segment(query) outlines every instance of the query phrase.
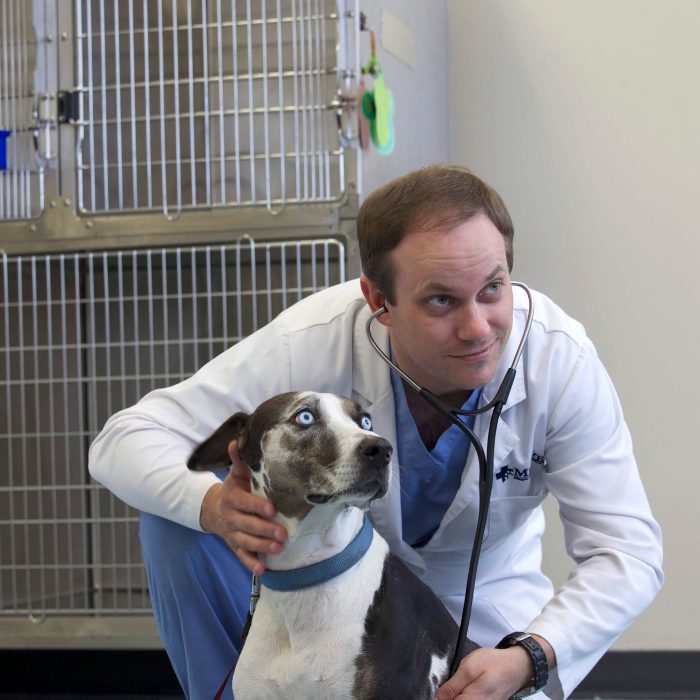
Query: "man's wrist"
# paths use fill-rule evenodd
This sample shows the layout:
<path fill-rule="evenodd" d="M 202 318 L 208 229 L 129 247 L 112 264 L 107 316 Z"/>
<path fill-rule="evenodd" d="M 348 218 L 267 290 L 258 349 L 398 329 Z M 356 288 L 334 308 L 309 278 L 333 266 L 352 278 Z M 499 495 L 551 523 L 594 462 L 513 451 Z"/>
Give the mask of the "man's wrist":
<path fill-rule="evenodd" d="M 556 666 L 556 655 L 550 643 L 544 638 L 539 635 L 535 634 L 529 635 L 538 642 L 542 647 L 545 653 L 547 660 L 549 671 L 553 670 Z"/>
<path fill-rule="evenodd" d="M 533 664 L 529 653 L 522 647 L 518 645 L 513 646 L 503 650 L 504 654 L 509 654 L 512 660 L 512 680 L 511 693 L 514 693 L 523 688 L 531 684 L 533 677 Z"/>
<path fill-rule="evenodd" d="M 543 689 L 547 684 L 549 673 L 547 654 L 539 640 L 529 633 L 515 632 L 503 638 L 495 649 L 512 652 L 519 647 L 522 652 L 515 657 L 512 653 L 511 658 L 517 662 L 510 674 L 510 679 L 513 684 L 509 690 L 511 700 L 526 697 Z M 543 639 L 551 651 L 550 657 L 554 656 L 552 647 Z"/>
<path fill-rule="evenodd" d="M 210 533 L 214 533 L 218 534 L 218 517 L 220 497 L 223 484 L 219 483 L 211 486 L 207 491 L 203 500 L 200 512 L 200 525 L 203 531 Z"/>

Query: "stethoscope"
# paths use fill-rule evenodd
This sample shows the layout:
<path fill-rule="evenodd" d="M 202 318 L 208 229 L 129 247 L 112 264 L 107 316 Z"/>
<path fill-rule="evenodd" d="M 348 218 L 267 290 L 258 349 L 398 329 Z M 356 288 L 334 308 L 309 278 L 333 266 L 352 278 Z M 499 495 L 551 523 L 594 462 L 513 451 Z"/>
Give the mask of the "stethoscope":
<path fill-rule="evenodd" d="M 489 404 L 479 409 L 469 411 L 452 408 L 426 389 L 422 388 L 409 377 L 378 347 L 371 334 L 370 327 L 372 321 L 387 310 L 384 305 L 367 319 L 366 330 L 370 343 L 378 354 L 437 411 L 457 426 L 467 435 L 478 457 L 480 472 L 479 486 L 480 496 L 478 521 L 470 563 L 463 612 L 455 654 L 451 664 L 450 677 L 455 674 L 459 666 L 464 650 L 472 606 L 477 566 L 483 539 L 488 512 L 493 481 L 494 451 L 497 424 L 503 407 L 506 403 L 516 374 L 515 368 L 519 360 L 531 327 L 534 310 L 534 304 L 531 292 L 525 284 L 511 281 L 512 285 L 522 287 L 528 295 L 529 303 L 529 311 L 525 329 L 511 366 L 507 371 L 495 397 Z M 487 450 L 485 454 L 481 443 L 473 432 L 458 416 L 481 414 L 493 409 L 489 428 Z"/>

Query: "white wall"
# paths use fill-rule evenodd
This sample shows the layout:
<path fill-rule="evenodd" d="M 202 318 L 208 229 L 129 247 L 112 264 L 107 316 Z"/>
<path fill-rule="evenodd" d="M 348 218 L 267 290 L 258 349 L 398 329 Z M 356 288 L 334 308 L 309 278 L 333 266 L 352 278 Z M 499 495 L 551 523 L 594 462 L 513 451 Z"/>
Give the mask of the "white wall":
<path fill-rule="evenodd" d="M 372 145 L 363 155 L 363 173 L 362 195 L 366 196 L 386 182 L 417 168 L 439 161 L 448 161 L 451 156 L 451 113 L 450 106 L 448 0 L 384 0 L 380 3 L 367 0 L 362 0 L 361 6 L 377 38 L 377 55 L 383 69 L 387 86 L 393 93 L 395 104 L 394 124 L 396 132 L 396 147 L 390 155 L 380 155 Z M 414 33 L 416 69 L 413 70 L 383 49 L 381 39 L 381 9 L 387 10 Z M 370 56 L 370 40 L 368 31 L 362 33 L 362 55 L 364 64 Z"/>
<path fill-rule="evenodd" d="M 666 584 L 653 604 L 618 641 L 616 648 L 651 649 L 700 649 L 700 596 L 695 592 L 700 575 L 700 548 L 697 541 L 700 476 L 697 454 L 700 382 L 694 367 L 700 343 L 698 328 L 700 288 L 696 280 L 700 249 L 698 202 L 700 179 L 700 98 L 698 88 L 700 4 L 693 0 L 568 0 L 451 0 L 450 9 L 454 158 L 495 186 L 507 203 L 516 227 L 514 276 L 551 296 L 561 307 L 584 324 L 618 390 L 635 445 L 635 453 L 652 508 L 664 531 Z M 563 582 L 573 563 L 566 556 L 555 503 L 549 501 L 544 567 L 557 584 Z"/>

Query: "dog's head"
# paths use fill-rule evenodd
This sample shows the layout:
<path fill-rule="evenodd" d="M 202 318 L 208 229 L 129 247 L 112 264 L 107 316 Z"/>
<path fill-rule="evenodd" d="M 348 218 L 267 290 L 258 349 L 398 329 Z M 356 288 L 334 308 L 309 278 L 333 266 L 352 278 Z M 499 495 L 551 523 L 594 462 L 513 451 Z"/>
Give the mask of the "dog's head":
<path fill-rule="evenodd" d="M 239 456 L 251 470 L 251 487 L 253 492 L 267 498 L 284 517 L 302 520 L 314 506 L 333 503 L 364 507 L 387 493 L 390 476 L 389 464 L 392 452 L 391 443 L 372 432 L 371 416 L 357 404 L 340 396 L 310 392 L 291 392 L 276 396 L 264 402 L 251 414 L 237 413 L 230 418 L 207 440 L 196 449 L 188 461 L 188 468 L 199 471 L 222 469 L 229 465 L 228 444 L 234 440 L 238 441 Z"/>

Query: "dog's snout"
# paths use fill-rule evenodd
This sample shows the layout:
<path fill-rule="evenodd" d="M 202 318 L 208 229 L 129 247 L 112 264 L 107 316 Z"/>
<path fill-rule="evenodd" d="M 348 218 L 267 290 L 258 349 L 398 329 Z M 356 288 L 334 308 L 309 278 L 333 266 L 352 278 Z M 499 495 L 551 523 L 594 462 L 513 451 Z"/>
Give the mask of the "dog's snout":
<path fill-rule="evenodd" d="M 390 443 L 382 438 L 374 437 L 363 440 L 359 447 L 362 452 L 371 462 L 377 466 L 384 466 L 390 461 L 393 449 Z"/>

